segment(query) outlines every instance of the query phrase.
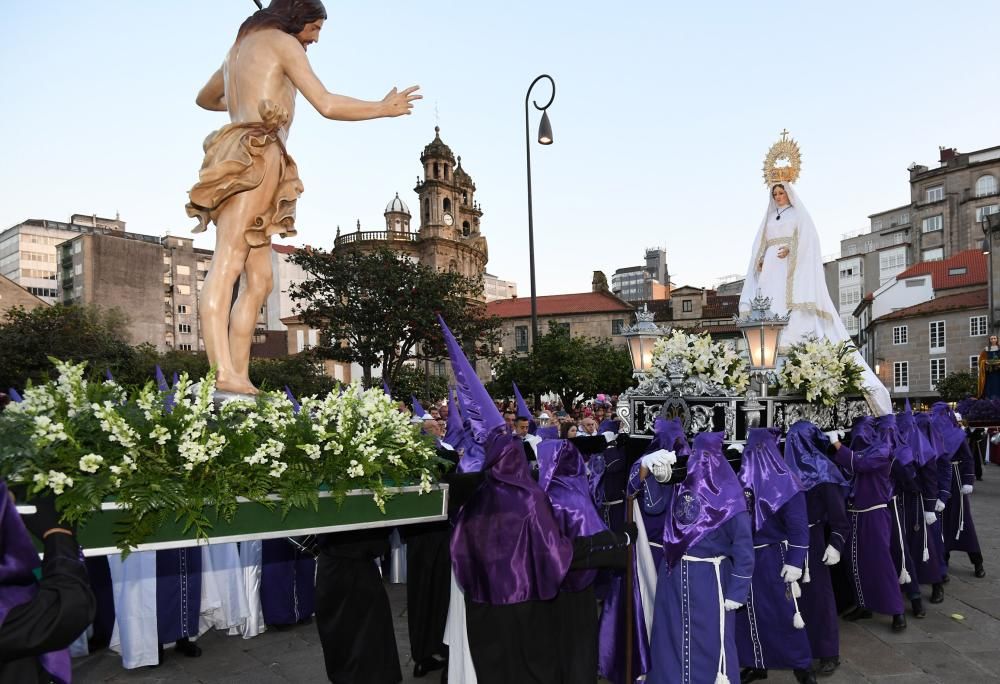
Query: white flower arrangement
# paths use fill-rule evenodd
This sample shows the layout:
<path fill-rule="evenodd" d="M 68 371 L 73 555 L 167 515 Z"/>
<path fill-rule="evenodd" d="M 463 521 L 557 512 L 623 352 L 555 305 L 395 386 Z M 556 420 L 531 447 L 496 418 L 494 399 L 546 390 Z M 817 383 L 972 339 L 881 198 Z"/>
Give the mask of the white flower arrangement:
<path fill-rule="evenodd" d="M 336 501 L 342 501 L 349 490 L 366 489 L 383 513 L 393 485 L 418 484 L 423 492 L 429 492 L 437 459 L 432 444 L 380 389 L 366 390 L 357 382 L 325 397 L 304 397 L 298 410 L 283 392 L 263 392 L 256 397 L 229 401 L 216 411 L 213 404 L 214 372 L 195 385 L 183 374 L 172 389 L 160 390 L 152 383 L 130 394 L 110 380 L 98 383 L 85 380 L 84 364 L 56 363 L 58 379 L 25 389 L 22 402 L 12 403 L 0 415 L 0 478 L 28 484 L 30 495 L 48 489 L 57 496 L 57 506 L 69 523 L 83 522 L 106 500 L 116 500 L 127 515 L 118 540 L 122 550 L 137 545 L 170 517 L 205 538 L 212 525 L 204 511 L 214 508 L 228 521 L 236 514 L 238 496 L 274 508 L 269 494 L 278 494 L 281 509 L 317 507 L 320 489 L 328 489 Z"/>
<path fill-rule="evenodd" d="M 673 367 L 679 368 L 685 379 L 694 379 L 706 384 L 736 392 L 743 392 L 750 382 L 746 362 L 732 342 L 714 342 L 708 333 L 696 334 L 687 333 L 680 329 L 675 329 L 671 333 L 660 338 L 653 347 L 652 364 L 658 374 L 669 375 Z"/>
<path fill-rule="evenodd" d="M 791 345 L 778 375 L 779 385 L 784 391 L 803 394 L 808 402 L 820 403 L 825 406 L 833 406 L 841 396 L 867 393 L 863 383 L 862 369 L 852 358 L 855 348 L 848 342 L 835 343 L 827 339 L 810 339 Z"/>

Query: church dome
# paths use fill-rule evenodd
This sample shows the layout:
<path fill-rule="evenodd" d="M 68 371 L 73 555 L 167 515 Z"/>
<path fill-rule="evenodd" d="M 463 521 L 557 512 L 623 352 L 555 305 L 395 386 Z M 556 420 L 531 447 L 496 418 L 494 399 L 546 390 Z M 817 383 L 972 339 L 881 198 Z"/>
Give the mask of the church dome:
<path fill-rule="evenodd" d="M 459 156 L 457 166 L 454 172 L 454 177 L 456 182 L 463 182 L 471 184 L 472 180 L 471 176 L 463 169 L 462 164 L 461 156 Z"/>
<path fill-rule="evenodd" d="M 444 159 L 453 162 L 455 158 L 450 147 L 443 142 L 440 137 L 440 131 L 439 127 L 435 126 L 435 137 L 424 149 L 421 158 L 422 162 L 429 158 L 433 158 Z"/>
<path fill-rule="evenodd" d="M 387 204 L 384 213 L 402 213 L 410 216 L 411 213 L 406 204 L 402 201 L 397 192 L 394 199 Z"/>

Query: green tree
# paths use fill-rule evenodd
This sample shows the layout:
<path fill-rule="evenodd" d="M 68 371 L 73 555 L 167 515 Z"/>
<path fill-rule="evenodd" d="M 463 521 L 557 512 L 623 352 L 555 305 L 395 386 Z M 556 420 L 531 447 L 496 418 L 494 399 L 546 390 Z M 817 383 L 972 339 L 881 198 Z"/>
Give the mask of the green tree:
<path fill-rule="evenodd" d="M 87 361 L 91 372 L 96 375 L 108 369 L 114 374 L 123 369 L 131 368 L 134 361 L 134 349 L 128 344 L 126 329 L 128 318 L 120 309 L 57 305 L 27 311 L 19 307 L 9 310 L 0 324 L 0 387 L 5 390 L 9 387 L 23 389 L 29 379 L 37 383 L 47 378 L 52 368 L 49 357 L 78 362 Z"/>
<path fill-rule="evenodd" d="M 249 370 L 250 379 L 259 389 L 273 389 L 282 390 L 287 386 L 297 398 L 313 395 L 325 395 L 335 388 L 336 382 L 325 373 L 322 362 L 311 356 L 307 351 L 299 354 L 277 358 L 251 358 Z"/>
<path fill-rule="evenodd" d="M 516 382 L 522 393 L 538 395 L 545 393 L 556 393 L 566 409 L 573 407 L 578 396 L 591 397 L 601 392 L 618 393 L 633 385 L 632 368 L 628 352 L 605 339 L 571 335 L 565 326 L 549 325 L 549 332 L 542 334 L 529 354 L 521 356 L 514 354 L 503 357 L 497 365 L 495 380 L 491 386 L 498 396 L 509 396 L 512 382 Z"/>
<path fill-rule="evenodd" d="M 939 381 L 935 388 L 938 392 L 944 401 L 952 402 L 956 402 L 971 396 L 975 396 L 978 391 L 978 382 L 976 377 L 969 371 L 958 371 L 949 374 Z"/>
<path fill-rule="evenodd" d="M 342 250 L 331 252 L 320 250 L 300 250 L 291 260 L 305 269 L 312 277 L 293 285 L 290 292 L 305 323 L 319 330 L 321 344 L 313 349 L 323 358 L 358 363 L 364 370 L 365 384 L 371 386 L 371 368 L 381 367 L 383 377 L 392 387 L 406 360 L 438 360 L 447 356 L 437 319 L 439 313 L 472 356 L 488 355 L 496 342 L 499 320 L 486 315 L 485 305 L 478 301 L 482 294 L 482 280 L 433 269 L 386 249 L 369 252 Z"/>
<path fill-rule="evenodd" d="M 408 364 L 403 366 L 397 374 L 394 382 L 390 387 L 394 398 L 409 405 L 412 394 L 417 397 L 425 407 L 430 403 L 439 401 L 447 397 L 448 387 L 447 379 L 444 377 L 425 373 L 422 364 L 416 366 Z"/>

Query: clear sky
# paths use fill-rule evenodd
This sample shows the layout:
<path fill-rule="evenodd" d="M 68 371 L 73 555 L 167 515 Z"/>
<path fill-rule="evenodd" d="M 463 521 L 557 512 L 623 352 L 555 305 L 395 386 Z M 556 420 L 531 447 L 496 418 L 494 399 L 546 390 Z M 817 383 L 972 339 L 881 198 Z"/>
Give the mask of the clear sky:
<path fill-rule="evenodd" d="M 939 144 L 967 151 L 1000 144 L 996 72 L 1000 51 L 990 33 L 1000 22 L 1000 4 L 994 1 L 702 2 L 402 1 L 328 2 L 329 20 L 308 57 L 330 91 L 377 100 L 391 87 L 419 84 L 425 97 L 411 117 L 356 123 L 324 121 L 301 97 L 289 144 L 305 185 L 293 243 L 330 247 L 336 227 L 382 228 L 384 206 L 397 193 L 415 209 L 419 155 L 436 125 L 476 182 L 490 251 L 489 272 L 517 282 L 521 296 L 529 294 L 524 133 L 524 92 L 536 74 L 551 73 L 558 86 L 550 114 L 556 143 L 532 149 L 538 292 L 548 294 L 589 290 L 592 272 L 640 264 L 645 246 L 664 246 L 675 284 L 711 285 L 718 276 L 745 271 L 752 238 L 767 204 L 760 166 L 768 148 L 786 126 L 803 148 L 803 173 L 797 188 L 821 232 L 824 253 L 838 251 L 840 234 L 867 227 L 866 215 L 909 202 L 906 167 L 913 161 L 935 167 Z M 0 44 L 0 90 L 3 94 L 4 162 L 0 167 L 0 229 L 30 217 L 67 220 L 71 213 L 121 214 L 133 232 L 186 234 L 192 223 L 182 209 L 201 162 L 201 141 L 227 119 L 195 107 L 194 96 L 223 58 L 242 19 L 255 9 L 251 0 L 97 0 L 4 3 L 4 39 Z M 212 248 L 210 232 L 196 244 Z"/>

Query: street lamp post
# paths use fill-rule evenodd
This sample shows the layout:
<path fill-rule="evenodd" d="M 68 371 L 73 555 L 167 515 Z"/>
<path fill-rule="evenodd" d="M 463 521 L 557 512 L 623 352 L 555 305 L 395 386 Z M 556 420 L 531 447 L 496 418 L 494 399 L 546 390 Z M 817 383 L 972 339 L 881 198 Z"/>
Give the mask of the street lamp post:
<path fill-rule="evenodd" d="M 540 80 L 545 79 L 551 84 L 552 92 L 548 102 L 540 106 L 537 101 L 531 101 L 535 108 L 542 112 L 537 139 L 539 144 L 548 145 L 553 141 L 551 126 L 546 111 L 553 101 L 555 96 L 555 82 L 548 74 L 542 74 L 534 79 L 528 89 L 525 98 L 525 128 L 527 172 L 528 224 L 530 281 L 531 313 L 531 346 L 532 350 L 538 336 L 535 269 L 533 237 L 533 221 L 530 140 L 529 125 L 529 110 L 528 106 L 531 92 L 533 88 Z"/>
<path fill-rule="evenodd" d="M 982 217 L 983 231 L 985 235 L 985 239 L 983 251 L 988 257 L 988 329 L 990 334 L 994 334 L 994 316 L 993 267 L 992 244 L 992 236 L 993 232 L 996 228 L 1000 228 L 1000 214 L 992 214 L 984 213 Z"/>

